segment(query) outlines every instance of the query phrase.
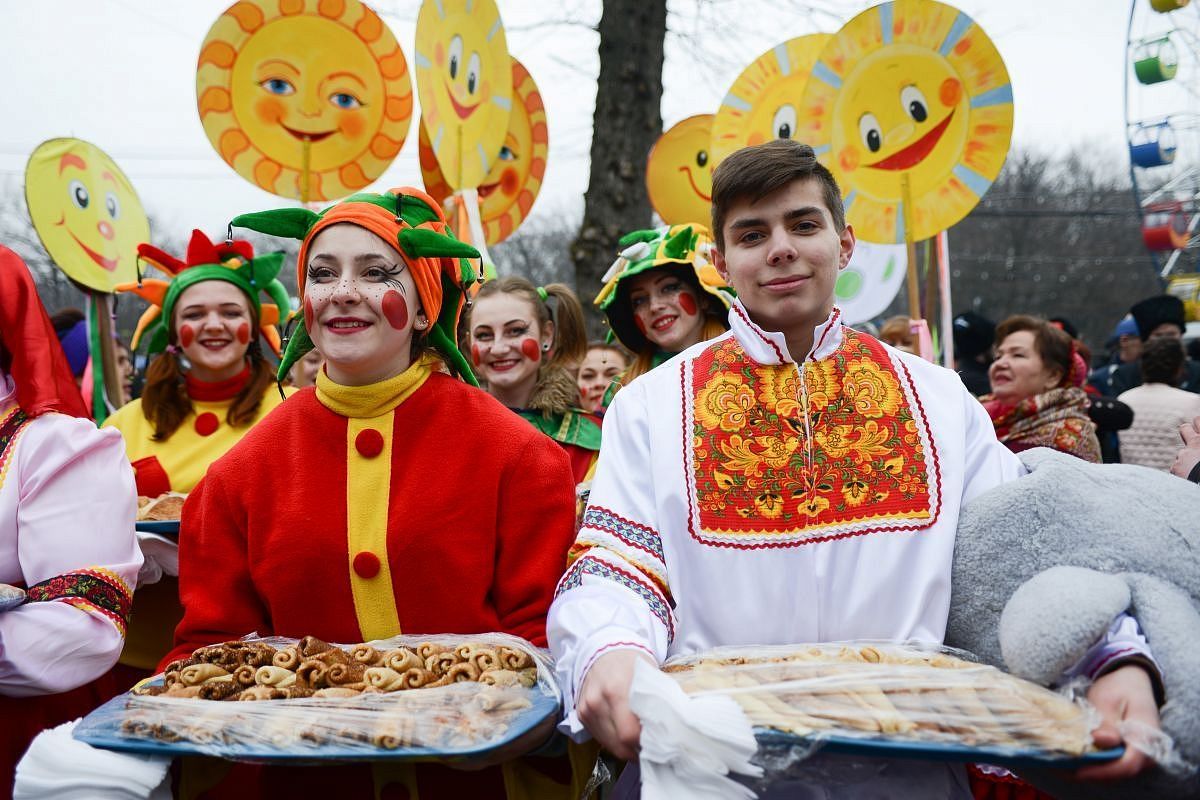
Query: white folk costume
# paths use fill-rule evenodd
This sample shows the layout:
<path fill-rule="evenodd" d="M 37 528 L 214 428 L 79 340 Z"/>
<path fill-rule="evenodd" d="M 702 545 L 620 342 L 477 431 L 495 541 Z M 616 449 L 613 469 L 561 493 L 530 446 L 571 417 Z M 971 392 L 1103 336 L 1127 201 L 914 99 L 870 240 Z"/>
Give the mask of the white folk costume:
<path fill-rule="evenodd" d="M 727 335 L 696 345 L 622 390 L 606 416 L 604 444 L 572 564 L 562 580 L 548 621 L 550 640 L 571 703 L 590 664 L 602 653 L 617 648 L 642 648 L 658 660 L 716 646 L 858 639 L 915 639 L 940 642 L 944 634 L 950 593 L 949 575 L 959 509 L 965 501 L 1022 473 L 1020 461 L 996 440 L 990 418 L 953 373 L 841 325 L 838 309 L 815 330 L 813 348 L 801 366 L 791 360 L 782 334 L 760 330 L 735 301 Z"/>

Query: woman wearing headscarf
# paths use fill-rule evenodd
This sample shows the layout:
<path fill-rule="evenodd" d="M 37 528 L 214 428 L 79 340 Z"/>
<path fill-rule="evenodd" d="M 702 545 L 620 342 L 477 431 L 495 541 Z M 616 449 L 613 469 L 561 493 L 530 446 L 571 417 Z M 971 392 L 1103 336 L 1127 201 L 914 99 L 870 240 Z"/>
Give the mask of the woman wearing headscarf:
<path fill-rule="evenodd" d="M 1005 320 L 996 327 L 996 357 L 988 370 L 992 393 L 980 398 L 995 426 L 997 438 L 1015 453 L 1035 447 L 1049 447 L 1098 464 L 1102 460 L 1095 425 L 1089 417 L 1089 400 L 1082 387 L 1087 377 L 1086 364 L 1076 350 L 1069 335 L 1041 319 L 1018 314 Z"/>

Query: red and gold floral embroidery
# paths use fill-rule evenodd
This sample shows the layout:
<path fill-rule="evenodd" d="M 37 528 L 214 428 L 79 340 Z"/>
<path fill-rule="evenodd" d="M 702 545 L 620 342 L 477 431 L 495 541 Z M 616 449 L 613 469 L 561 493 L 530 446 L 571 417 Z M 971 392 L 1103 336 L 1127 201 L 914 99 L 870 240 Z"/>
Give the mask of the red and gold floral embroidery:
<path fill-rule="evenodd" d="M 693 537 L 711 544 L 745 547 L 789 546 L 885 530 L 915 530 L 931 526 L 938 514 L 936 463 L 930 463 L 927 451 L 933 441 L 906 374 L 900 374 L 879 342 L 845 328 L 842 344 L 831 357 L 804 363 L 803 376 L 794 364 L 761 365 L 749 359 L 733 337 L 718 341 L 690 365 L 691 401 L 684 404 L 691 412 L 685 423 L 691 435 L 689 512 Z"/>

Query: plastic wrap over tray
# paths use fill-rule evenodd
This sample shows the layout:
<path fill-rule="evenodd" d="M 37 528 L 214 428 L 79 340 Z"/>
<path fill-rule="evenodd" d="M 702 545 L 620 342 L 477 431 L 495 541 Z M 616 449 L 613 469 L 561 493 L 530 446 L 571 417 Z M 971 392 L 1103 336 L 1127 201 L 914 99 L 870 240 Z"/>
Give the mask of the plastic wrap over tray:
<path fill-rule="evenodd" d="M 467 759 L 521 754 L 542 744 L 552 731 L 562 699 L 546 654 L 523 639 L 503 634 L 402 636 L 364 644 L 334 646 L 316 639 L 252 638 L 200 648 L 189 657 L 172 663 L 163 674 L 98 708 L 78 725 L 74 736 L 96 746 L 136 752 L 197 753 L 247 760 Z"/>
<path fill-rule="evenodd" d="M 1099 718 L 1087 703 L 1046 689 L 971 660 L 968 653 L 914 644 L 870 643 L 837 643 L 829 644 L 722 648 L 669 660 L 663 667 L 690 694 L 721 693 L 736 699 L 756 728 L 763 757 L 781 762 L 804 759 L 816 749 L 893 757 L 1066 766 L 1116 757 L 1121 751 L 1096 752 L 1090 735 Z"/>

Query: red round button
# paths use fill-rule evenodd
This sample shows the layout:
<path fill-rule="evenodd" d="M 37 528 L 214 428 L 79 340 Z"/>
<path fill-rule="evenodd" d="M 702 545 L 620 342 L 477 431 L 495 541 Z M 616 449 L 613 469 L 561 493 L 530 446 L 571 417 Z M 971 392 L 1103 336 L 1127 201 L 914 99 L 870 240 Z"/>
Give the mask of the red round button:
<path fill-rule="evenodd" d="M 200 436 L 208 436 L 216 432 L 219 426 L 219 420 L 216 414 L 209 412 L 205 412 L 197 416 L 194 424 L 195 430 Z"/>
<path fill-rule="evenodd" d="M 355 446 L 358 452 L 363 456 L 367 458 L 372 458 L 378 456 L 382 451 L 384 444 L 383 436 L 377 430 L 371 429 L 364 429 L 355 437 Z"/>
<path fill-rule="evenodd" d="M 362 551 L 355 555 L 353 562 L 353 567 L 356 574 L 362 578 L 367 579 L 375 577 L 380 572 L 380 560 L 375 554 L 369 551 Z"/>

